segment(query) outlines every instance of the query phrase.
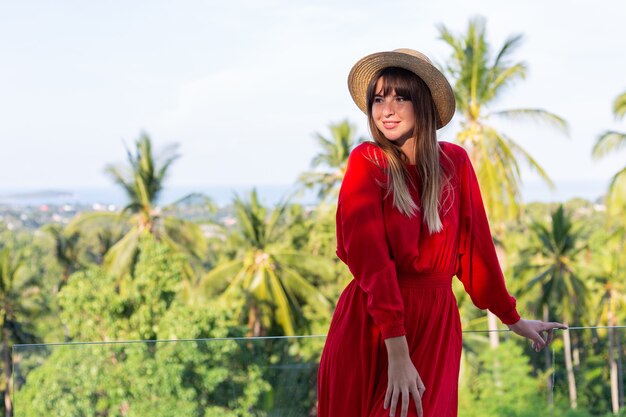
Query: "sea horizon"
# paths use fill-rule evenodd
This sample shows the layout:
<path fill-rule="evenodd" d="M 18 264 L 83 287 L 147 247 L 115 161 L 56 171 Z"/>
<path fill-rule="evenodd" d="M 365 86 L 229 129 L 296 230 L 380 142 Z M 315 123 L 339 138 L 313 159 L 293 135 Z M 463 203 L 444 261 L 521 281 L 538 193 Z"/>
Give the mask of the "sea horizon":
<path fill-rule="evenodd" d="M 116 186 L 77 187 L 56 187 L 0 188 L 0 205 L 25 206 L 56 205 L 72 205 L 91 206 L 96 205 L 111 206 L 124 206 L 127 200 L 124 192 Z M 281 184 L 267 185 L 183 185 L 165 186 L 157 202 L 161 206 L 170 204 L 191 194 L 202 194 L 209 197 L 217 206 L 224 206 L 231 203 L 236 194 L 246 199 L 252 189 L 256 189 L 262 204 L 273 205 L 288 198 L 292 201 L 306 205 L 313 205 L 319 202 L 316 191 L 312 190 L 303 191 L 295 185 Z M 564 202 L 574 198 L 581 198 L 594 202 L 600 199 L 608 190 L 608 180 L 587 179 L 589 180 L 565 180 L 555 181 L 556 187 L 553 192 L 548 186 L 538 181 L 528 181 L 521 185 L 523 203 L 542 202 Z"/>

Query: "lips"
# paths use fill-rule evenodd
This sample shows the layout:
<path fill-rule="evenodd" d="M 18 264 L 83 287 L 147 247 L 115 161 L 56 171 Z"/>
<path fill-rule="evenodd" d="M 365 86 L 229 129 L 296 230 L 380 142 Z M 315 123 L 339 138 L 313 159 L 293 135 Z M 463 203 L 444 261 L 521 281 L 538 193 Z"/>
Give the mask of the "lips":
<path fill-rule="evenodd" d="M 385 129 L 392 129 L 398 126 L 400 122 L 392 121 L 383 121 L 382 124 Z"/>

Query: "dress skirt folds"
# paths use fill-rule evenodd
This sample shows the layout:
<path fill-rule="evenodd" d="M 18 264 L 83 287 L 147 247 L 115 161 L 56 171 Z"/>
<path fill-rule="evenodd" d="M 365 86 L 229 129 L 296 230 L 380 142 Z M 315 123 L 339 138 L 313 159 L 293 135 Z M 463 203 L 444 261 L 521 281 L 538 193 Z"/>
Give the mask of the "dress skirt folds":
<path fill-rule="evenodd" d="M 515 299 L 507 292 L 492 240 L 475 174 L 465 150 L 451 143 L 440 142 L 440 163 L 447 178 L 440 202 L 440 215 L 443 225 L 442 232 L 430 234 L 420 215 L 406 216 L 393 207 L 392 196 L 387 196 L 384 154 L 375 144 L 368 142 L 360 145 L 352 151 L 340 193 L 337 212 L 337 254 L 348 266 L 354 278 L 342 293 L 334 313 L 320 364 L 318 383 L 318 417 L 380 417 L 389 415 L 389 411 L 382 408 L 387 385 L 387 355 L 384 340 L 391 337 L 406 336 L 411 358 L 426 388 L 422 400 L 425 417 L 457 417 L 458 378 L 462 339 L 458 308 L 451 286 L 453 276 L 459 277 L 476 307 L 489 309 L 508 325 L 520 320 L 515 307 Z M 414 166 L 407 166 L 417 184 L 417 171 Z M 419 206 L 419 190 L 412 189 L 412 196 Z M 409 416 L 417 416 L 415 407 L 410 401 Z"/>

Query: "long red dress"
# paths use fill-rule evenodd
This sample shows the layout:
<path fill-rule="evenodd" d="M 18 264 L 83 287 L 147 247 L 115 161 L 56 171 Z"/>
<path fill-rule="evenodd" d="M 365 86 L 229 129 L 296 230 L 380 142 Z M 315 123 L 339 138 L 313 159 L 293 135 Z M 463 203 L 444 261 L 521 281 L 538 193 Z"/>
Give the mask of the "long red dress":
<path fill-rule="evenodd" d="M 457 303 L 451 288 L 452 277 L 456 275 L 460 279 L 475 305 L 482 309 L 488 308 L 506 324 L 512 324 L 519 320 L 514 297 L 509 296 L 497 258 L 475 174 L 465 149 L 452 143 L 440 142 L 441 164 L 451 178 L 441 200 L 440 211 L 443 227 L 442 232 L 430 234 L 420 215 L 407 217 L 393 207 L 391 196 L 385 198 L 384 154 L 375 144 L 369 142 L 358 145 L 351 153 L 339 196 L 336 221 L 337 229 L 337 255 L 349 268 L 354 278 L 342 293 L 333 316 L 320 364 L 318 379 L 318 417 L 380 417 L 390 415 L 383 405 L 387 382 L 387 356 L 384 339 L 406 335 L 411 358 L 426 388 L 422 400 L 425 417 L 457 417 L 458 378 L 462 336 Z M 415 407 L 410 400 L 409 416 L 417 416 Z M 413 198 L 419 204 L 419 193 L 412 191 Z M 417 177 L 417 171 L 413 165 L 408 168 Z"/>

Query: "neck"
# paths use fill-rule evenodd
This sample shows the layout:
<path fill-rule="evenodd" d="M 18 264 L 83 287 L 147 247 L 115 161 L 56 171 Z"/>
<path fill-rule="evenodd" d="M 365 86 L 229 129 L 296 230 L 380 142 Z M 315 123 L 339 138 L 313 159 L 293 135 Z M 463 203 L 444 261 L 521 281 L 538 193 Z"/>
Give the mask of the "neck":
<path fill-rule="evenodd" d="M 396 142 L 396 144 L 401 150 L 407 158 L 410 164 L 414 165 L 416 163 L 415 150 L 415 138 L 411 137 L 406 139 L 402 139 Z"/>

